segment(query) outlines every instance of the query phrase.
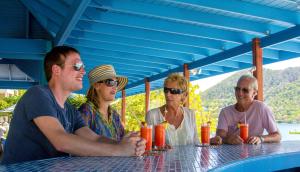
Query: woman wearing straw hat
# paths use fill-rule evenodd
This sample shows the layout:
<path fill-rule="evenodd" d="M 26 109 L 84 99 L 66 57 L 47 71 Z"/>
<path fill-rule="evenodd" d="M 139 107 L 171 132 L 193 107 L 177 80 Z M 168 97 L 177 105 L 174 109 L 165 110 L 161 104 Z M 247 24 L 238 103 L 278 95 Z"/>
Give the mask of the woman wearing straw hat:
<path fill-rule="evenodd" d="M 120 119 L 120 115 L 116 111 L 111 108 L 110 104 L 115 98 L 116 93 L 124 88 L 128 81 L 127 77 L 117 76 L 113 66 L 109 65 L 102 65 L 96 67 L 90 71 L 88 76 L 90 84 L 90 87 L 87 94 L 87 102 L 82 105 L 79 109 L 86 123 L 92 130 L 98 134 L 115 140 L 120 141 L 124 135 L 124 128 Z"/>

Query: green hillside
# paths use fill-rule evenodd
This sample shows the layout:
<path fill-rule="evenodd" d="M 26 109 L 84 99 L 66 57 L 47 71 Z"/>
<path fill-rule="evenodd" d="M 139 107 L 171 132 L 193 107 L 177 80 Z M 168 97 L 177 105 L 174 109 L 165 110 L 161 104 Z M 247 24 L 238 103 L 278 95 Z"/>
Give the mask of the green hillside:
<path fill-rule="evenodd" d="M 284 70 L 264 70 L 264 99 L 265 103 L 269 105 L 272 109 L 278 122 L 293 122 L 300 123 L 300 67 L 296 67 L 292 68 L 288 68 Z M 204 106 L 205 106 L 212 112 L 213 116 L 217 117 L 219 112 L 221 108 L 231 104 L 235 103 L 234 89 L 232 88 L 235 86 L 238 79 L 241 75 L 247 73 L 247 71 L 241 71 L 224 80 L 218 84 L 202 93 L 201 94 Z"/>

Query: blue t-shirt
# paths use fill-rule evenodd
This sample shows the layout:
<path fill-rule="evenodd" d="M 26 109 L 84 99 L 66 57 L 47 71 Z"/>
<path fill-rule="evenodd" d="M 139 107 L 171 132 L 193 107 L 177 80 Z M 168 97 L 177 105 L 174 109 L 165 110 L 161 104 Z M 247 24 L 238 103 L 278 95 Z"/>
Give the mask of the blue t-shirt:
<path fill-rule="evenodd" d="M 64 128 L 67 133 L 74 133 L 76 130 L 85 126 L 84 120 L 82 118 L 79 112 L 71 105 L 65 102 L 64 108 L 61 108 L 56 101 L 54 96 L 51 91 L 48 86 L 35 86 L 29 89 L 23 96 L 17 104 L 14 111 L 7 139 L 4 150 L 4 154 L 2 164 L 7 164 L 20 162 L 25 161 L 35 160 L 55 157 L 62 156 L 66 156 L 67 154 L 56 150 L 46 137 L 39 129 L 36 125 L 33 120 L 34 119 L 41 116 L 51 116 L 57 118 L 60 122 Z"/>

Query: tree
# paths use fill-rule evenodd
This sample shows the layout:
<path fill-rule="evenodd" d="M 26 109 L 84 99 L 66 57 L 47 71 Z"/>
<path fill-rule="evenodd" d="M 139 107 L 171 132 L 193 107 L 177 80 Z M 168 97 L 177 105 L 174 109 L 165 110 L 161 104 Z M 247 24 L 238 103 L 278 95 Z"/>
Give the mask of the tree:
<path fill-rule="evenodd" d="M 7 102 L 5 100 L 1 100 L 0 98 L 0 110 L 7 108 L 9 106 Z"/>
<path fill-rule="evenodd" d="M 72 94 L 67 100 L 67 101 L 78 109 L 82 104 L 86 102 L 86 98 L 85 95 L 79 94 Z"/>

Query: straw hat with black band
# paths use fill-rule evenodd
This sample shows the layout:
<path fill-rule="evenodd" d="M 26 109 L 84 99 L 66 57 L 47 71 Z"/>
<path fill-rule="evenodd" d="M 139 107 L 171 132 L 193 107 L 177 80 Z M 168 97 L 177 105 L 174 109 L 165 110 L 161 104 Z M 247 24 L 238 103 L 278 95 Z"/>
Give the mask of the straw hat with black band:
<path fill-rule="evenodd" d="M 100 81 L 103 81 L 107 79 L 111 79 L 115 77 L 118 81 L 118 85 L 117 90 L 118 91 L 122 90 L 126 85 L 128 82 L 128 78 L 123 76 L 117 76 L 113 66 L 109 65 L 102 65 L 94 68 L 89 72 L 88 76 L 90 84 L 91 85 Z"/>

